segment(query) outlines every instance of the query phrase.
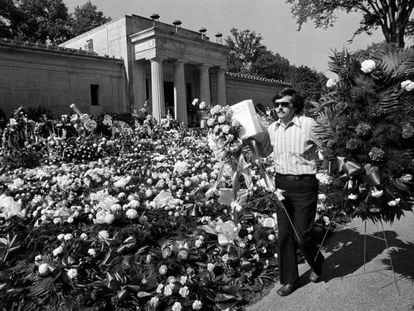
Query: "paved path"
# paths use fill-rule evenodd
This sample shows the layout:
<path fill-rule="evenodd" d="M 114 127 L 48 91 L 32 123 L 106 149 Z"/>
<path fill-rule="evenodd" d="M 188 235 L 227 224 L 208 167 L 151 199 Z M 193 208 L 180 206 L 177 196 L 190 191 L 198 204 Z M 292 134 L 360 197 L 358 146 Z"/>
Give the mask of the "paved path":
<path fill-rule="evenodd" d="M 406 216 L 392 224 L 384 224 L 384 229 L 388 242 L 398 287 L 396 285 L 390 263 L 388 252 L 383 240 L 370 236 L 366 236 L 366 263 L 364 267 L 364 229 L 365 223 L 358 218 L 345 226 L 339 229 L 330 237 L 324 254 L 326 259 L 324 269 L 324 278 L 322 282 L 316 284 L 308 282 L 309 272 L 308 264 L 300 264 L 300 270 L 301 276 L 300 281 L 301 287 L 289 296 L 285 297 L 278 296 L 276 292 L 280 285 L 276 284 L 267 295 L 257 302 L 246 308 L 247 311 L 369 311 L 414 311 L 414 213 L 408 212 Z M 367 233 L 379 237 L 383 237 L 382 225 L 366 221 Z"/>

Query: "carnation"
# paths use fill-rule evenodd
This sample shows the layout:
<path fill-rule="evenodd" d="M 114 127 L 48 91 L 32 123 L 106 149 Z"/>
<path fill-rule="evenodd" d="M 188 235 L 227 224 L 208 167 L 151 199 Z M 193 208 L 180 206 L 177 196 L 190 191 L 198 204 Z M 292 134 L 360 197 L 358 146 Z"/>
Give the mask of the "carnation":
<path fill-rule="evenodd" d="M 383 160 L 385 156 L 385 152 L 380 148 L 376 147 L 373 147 L 369 153 L 369 156 L 372 161 L 379 161 Z"/>
<path fill-rule="evenodd" d="M 375 61 L 371 60 L 364 60 L 361 64 L 361 71 L 365 73 L 370 73 L 376 68 L 376 64 Z"/>
<path fill-rule="evenodd" d="M 128 219 L 136 219 L 138 216 L 138 212 L 134 209 L 130 208 L 132 209 L 128 209 L 126 212 L 126 214 L 125 214 Z"/>
<path fill-rule="evenodd" d="M 414 88 L 414 82 L 410 80 L 406 80 L 402 82 L 401 83 L 401 88 L 408 92 L 412 91 Z"/>
<path fill-rule="evenodd" d="M 106 240 L 109 239 L 109 235 L 108 231 L 104 230 L 102 230 L 98 232 L 98 238 L 102 240 Z"/>
<path fill-rule="evenodd" d="M 366 136 L 371 133 L 371 126 L 369 124 L 365 123 L 361 123 L 357 125 L 356 130 L 356 134 L 361 137 Z"/>

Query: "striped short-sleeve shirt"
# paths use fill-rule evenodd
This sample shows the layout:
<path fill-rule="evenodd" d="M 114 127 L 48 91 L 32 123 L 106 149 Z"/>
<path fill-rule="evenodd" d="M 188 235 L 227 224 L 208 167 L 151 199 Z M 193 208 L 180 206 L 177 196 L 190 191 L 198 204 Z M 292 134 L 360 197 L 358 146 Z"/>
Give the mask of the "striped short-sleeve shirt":
<path fill-rule="evenodd" d="M 311 174 L 316 174 L 316 165 L 318 141 L 315 136 L 315 127 L 317 124 L 314 119 L 301 115 L 295 115 L 289 124 L 286 125 L 278 121 L 271 124 L 268 129 L 270 141 L 273 148 L 274 162 L 276 172 L 280 174 L 294 175 Z"/>

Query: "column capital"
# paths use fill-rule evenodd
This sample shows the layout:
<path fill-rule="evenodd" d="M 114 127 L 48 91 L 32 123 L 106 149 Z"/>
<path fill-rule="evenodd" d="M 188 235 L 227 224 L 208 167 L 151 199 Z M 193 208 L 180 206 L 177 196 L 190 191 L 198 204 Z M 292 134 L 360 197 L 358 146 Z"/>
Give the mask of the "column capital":
<path fill-rule="evenodd" d="M 148 59 L 152 62 L 162 62 L 166 59 L 163 57 L 158 56 Z"/>
<path fill-rule="evenodd" d="M 212 67 L 210 64 L 206 64 L 202 63 L 204 64 L 199 64 L 198 66 L 201 70 L 201 68 L 205 68 L 208 69 Z"/>

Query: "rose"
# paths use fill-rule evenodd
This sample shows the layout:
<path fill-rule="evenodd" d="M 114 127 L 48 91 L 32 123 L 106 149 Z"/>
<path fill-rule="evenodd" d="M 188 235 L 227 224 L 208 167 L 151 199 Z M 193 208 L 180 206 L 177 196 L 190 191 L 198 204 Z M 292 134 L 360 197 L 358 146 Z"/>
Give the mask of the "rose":
<path fill-rule="evenodd" d="M 226 121 L 226 117 L 224 115 L 220 115 L 218 118 L 218 123 L 224 123 Z"/>
<path fill-rule="evenodd" d="M 167 296 L 173 295 L 172 294 L 173 290 L 175 286 L 174 284 L 169 284 L 165 286 L 164 289 L 164 295 Z"/>
<path fill-rule="evenodd" d="M 401 88 L 408 92 L 412 91 L 414 88 L 414 82 L 410 80 L 406 80 L 402 82 L 401 83 Z"/>
<path fill-rule="evenodd" d="M 179 291 L 179 295 L 181 295 L 181 297 L 186 298 L 189 294 L 190 292 L 187 286 L 184 286 L 180 288 Z"/>
<path fill-rule="evenodd" d="M 177 255 L 178 259 L 182 260 L 186 260 L 188 257 L 189 253 L 187 249 L 181 249 Z"/>
<path fill-rule="evenodd" d="M 174 311 L 181 311 L 182 309 L 181 303 L 179 302 L 175 302 L 173 305 L 171 310 Z"/>
<path fill-rule="evenodd" d="M 361 64 L 361 71 L 365 73 L 369 73 L 373 71 L 376 67 L 376 65 L 375 61 L 371 60 L 364 60 Z"/>

